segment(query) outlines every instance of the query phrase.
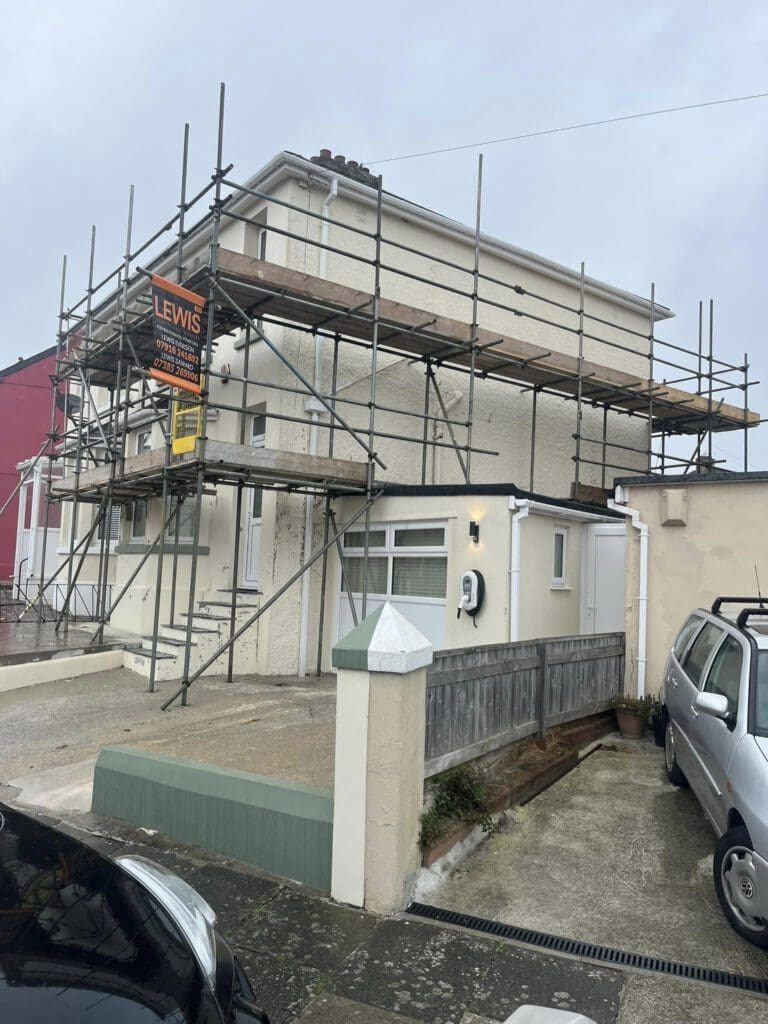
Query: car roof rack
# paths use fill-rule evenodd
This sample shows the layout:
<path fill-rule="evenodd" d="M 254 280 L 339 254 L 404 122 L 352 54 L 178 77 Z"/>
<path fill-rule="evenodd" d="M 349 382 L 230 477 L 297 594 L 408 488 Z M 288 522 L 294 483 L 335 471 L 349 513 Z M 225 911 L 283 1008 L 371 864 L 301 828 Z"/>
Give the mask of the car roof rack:
<path fill-rule="evenodd" d="M 739 629 L 744 630 L 748 623 L 749 617 L 760 616 L 768 616 L 768 608 L 746 608 L 741 611 L 737 617 L 736 624 Z"/>
<path fill-rule="evenodd" d="M 735 604 L 752 606 L 752 610 L 756 613 L 764 612 L 768 615 L 768 608 L 766 605 L 766 601 L 763 597 L 759 596 L 736 597 L 738 596 L 720 596 L 716 597 L 711 606 L 711 613 L 717 615 L 721 614 L 720 609 L 723 604 Z"/>

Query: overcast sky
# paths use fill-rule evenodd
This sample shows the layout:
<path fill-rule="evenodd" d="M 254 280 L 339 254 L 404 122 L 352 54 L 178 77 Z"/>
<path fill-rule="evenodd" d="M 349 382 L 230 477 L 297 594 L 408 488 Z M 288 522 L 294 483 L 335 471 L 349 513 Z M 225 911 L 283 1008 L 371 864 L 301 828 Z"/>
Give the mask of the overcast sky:
<path fill-rule="evenodd" d="M 113 268 L 123 251 L 128 187 L 136 184 L 135 237 L 145 237 L 172 213 L 177 200 L 183 123 L 191 124 L 190 182 L 203 184 L 215 163 L 215 124 L 219 81 L 227 82 L 226 158 L 242 181 L 282 148 L 310 156 L 324 146 L 363 161 L 659 108 L 768 91 L 768 6 L 759 2 L 674 2 L 631 5 L 612 2 L 467 3 L 437 2 L 368 4 L 228 2 L 72 2 L 6 6 L 0 43 L 0 127 L 4 141 L 0 170 L 3 237 L 0 366 L 54 343 L 61 254 L 70 256 L 70 302 L 85 289 L 90 225 L 97 224 L 97 272 Z M 758 100 L 486 147 L 483 230 L 573 267 L 585 259 L 587 273 L 646 296 L 655 280 L 657 299 L 678 314 L 660 333 L 667 339 L 696 346 L 697 301 L 714 298 L 716 351 L 737 363 L 749 351 L 753 378 L 766 381 L 750 394 L 750 406 L 768 416 L 768 352 L 764 343 L 765 241 L 768 100 Z M 468 223 L 473 219 L 477 149 L 379 165 L 385 188 Z M 751 435 L 750 468 L 768 468 L 768 426 Z M 716 455 L 741 452 L 740 437 L 716 438 Z"/>

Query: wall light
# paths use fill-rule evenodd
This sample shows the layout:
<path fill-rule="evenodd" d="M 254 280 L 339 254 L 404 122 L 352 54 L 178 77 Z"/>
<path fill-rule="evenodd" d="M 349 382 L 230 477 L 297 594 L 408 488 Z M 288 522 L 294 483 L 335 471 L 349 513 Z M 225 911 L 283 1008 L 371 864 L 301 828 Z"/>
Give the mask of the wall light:
<path fill-rule="evenodd" d="M 475 544 L 479 543 L 480 525 L 478 521 L 473 520 L 469 522 L 469 535 L 472 540 Z"/>

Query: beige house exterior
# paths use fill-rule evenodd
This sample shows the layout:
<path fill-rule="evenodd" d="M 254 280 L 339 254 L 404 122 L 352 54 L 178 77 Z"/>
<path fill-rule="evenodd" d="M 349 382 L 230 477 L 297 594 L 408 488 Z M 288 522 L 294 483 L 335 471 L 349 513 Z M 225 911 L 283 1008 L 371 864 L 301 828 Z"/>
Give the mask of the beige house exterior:
<path fill-rule="evenodd" d="M 446 646 L 584 631 L 583 534 L 590 525 L 623 523 L 623 517 L 574 505 L 549 514 L 542 506 L 519 518 L 520 564 L 513 565 L 515 497 L 569 499 L 572 480 L 576 404 L 545 393 L 538 396 L 535 462 L 531 467 L 531 391 L 486 379 L 476 383 L 473 445 L 499 454 L 472 456 L 472 486 L 508 484 L 504 493 L 429 493 L 429 488 L 461 486 L 465 478 L 452 448 L 431 447 L 423 467 L 419 447 L 381 436 L 376 451 L 388 468 L 376 474 L 381 484 L 423 485 L 423 493 L 386 495 L 374 506 L 373 523 L 444 523 L 446 558 L 442 636 Z M 331 212 L 334 220 L 371 229 L 375 220 L 376 190 L 368 184 L 289 153 L 280 153 L 248 182 L 248 188 L 274 197 L 270 201 L 240 192 L 231 207 L 254 223 L 224 221 L 219 242 L 223 247 L 349 286 L 372 291 L 371 242 L 279 204 Z M 251 340 L 248 353 L 250 379 L 244 402 L 239 382 L 211 378 L 211 402 L 233 407 L 209 413 L 208 437 L 237 442 L 242 428 L 247 443 L 288 451 L 328 454 L 328 417 L 313 399 L 273 387 L 297 382 L 261 340 Z M 457 271 L 440 263 L 441 258 L 472 268 L 474 230 L 387 192 L 383 194 L 383 234 L 406 246 L 436 253 L 432 262 L 393 246 L 382 253 L 381 295 L 469 322 L 472 303 L 435 286 L 433 282 L 467 288 Z M 323 541 L 322 500 L 265 490 L 257 497 L 246 488 L 237 586 L 248 592 L 242 600 L 254 606 L 274 592 Z M 269 674 L 302 674 L 316 665 L 321 573 L 316 565 L 255 624 L 240 660 L 242 669 Z M 585 338 L 585 357 L 640 377 L 648 374 L 647 340 L 650 302 L 601 281 L 585 279 L 585 308 L 601 319 L 601 336 L 621 341 L 622 350 Z M 484 234 L 480 241 L 481 269 L 487 277 L 525 287 L 518 306 L 535 313 L 537 293 L 575 308 L 579 301 L 579 273 Z M 196 594 L 201 602 L 226 600 L 231 589 L 236 488 L 221 486 L 204 496 L 198 553 Z M 107 574 L 115 592 L 122 586 L 162 524 L 161 500 L 155 498 L 115 523 Z M 479 326 L 521 337 L 554 350 L 577 354 L 572 314 L 549 307 L 549 316 L 569 325 L 569 332 L 481 303 Z M 325 393 L 331 392 L 332 344 L 307 332 L 265 323 L 263 329 L 297 367 Z M 424 409 L 424 370 L 417 360 L 381 353 L 378 362 L 377 402 L 395 408 Z M 339 365 L 336 395 L 362 404 L 339 406 L 354 428 L 367 430 L 371 360 L 369 351 L 345 345 Z M 110 621 L 114 631 L 145 637 L 151 634 L 157 563 L 150 557 Z M 459 576 L 465 567 L 487 570 L 486 608 L 475 629 L 469 619 L 455 620 Z M 345 626 L 338 556 L 332 551 L 327 575 L 323 667 L 329 667 L 331 642 Z M 466 419 L 469 377 L 442 367 L 436 373 L 451 419 Z M 244 331 L 218 340 L 213 359 L 214 370 L 242 377 L 246 352 Z M 613 441 L 639 449 L 646 445 L 647 421 L 609 411 L 606 432 Z M 146 409 L 131 414 L 128 453 L 162 447 L 161 430 Z M 377 414 L 377 432 L 421 436 L 422 421 L 383 411 Z M 552 585 L 554 530 L 565 521 L 568 540 L 566 584 Z M 186 244 L 185 263 L 188 274 L 207 259 L 210 230 L 204 227 Z M 185 520 L 177 567 L 179 604 L 185 611 L 192 553 L 184 541 Z M 363 453 L 349 434 L 336 430 L 333 456 L 363 462 Z M 603 409 L 585 407 L 582 431 L 597 439 L 603 426 Z M 584 463 L 582 484 L 612 486 L 612 472 Z M 95 540 L 80 577 L 84 586 L 96 579 L 98 551 Z M 483 296 L 509 304 L 509 290 L 484 280 Z M 363 257 L 361 261 L 296 240 L 316 240 Z M 172 277 L 173 255 L 169 250 L 151 269 Z M 642 472 L 648 468 L 640 454 L 626 451 L 620 460 Z M 168 623 L 170 571 L 164 572 L 162 623 Z M 337 499 L 337 520 L 341 522 L 360 499 Z M 468 521 L 481 522 L 480 544 L 469 546 Z M 92 510 L 81 506 L 76 536 L 85 534 Z M 429 425 L 429 439 L 449 443 L 444 425 Z M 600 444 L 584 441 L 583 457 L 600 461 Z M 65 503 L 60 538 L 68 538 L 71 506 Z M 387 263 L 413 272 L 413 280 L 386 271 Z M 672 313 L 656 303 L 653 318 L 663 320 Z M 516 573 L 520 596 L 516 605 L 509 579 Z M 431 394 L 429 413 L 440 416 L 440 406 Z M 276 417 L 308 418 L 313 426 Z"/>
<path fill-rule="evenodd" d="M 626 551 L 626 638 L 627 648 L 625 690 L 637 694 L 645 666 L 645 693 L 656 694 L 660 690 L 665 662 L 676 635 L 690 611 L 697 607 L 709 608 L 717 595 L 748 596 L 757 595 L 756 568 L 763 588 L 768 587 L 768 541 L 765 528 L 765 511 L 768 500 L 768 474 L 761 472 L 735 473 L 716 471 L 704 474 L 623 480 L 616 492 L 617 506 L 623 507 L 628 517 Z M 647 608 L 644 644 L 641 639 L 643 603 Z M 647 549 L 645 575 L 642 566 L 644 545 Z M 645 601 L 641 600 L 646 574 Z"/>

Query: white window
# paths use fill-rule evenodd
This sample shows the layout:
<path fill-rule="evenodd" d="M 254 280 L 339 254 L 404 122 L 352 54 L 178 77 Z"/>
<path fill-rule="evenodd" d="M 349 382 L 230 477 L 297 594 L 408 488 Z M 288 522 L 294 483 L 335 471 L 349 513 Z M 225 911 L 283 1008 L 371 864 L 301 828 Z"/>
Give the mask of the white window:
<path fill-rule="evenodd" d="M 443 523 L 408 523 L 376 524 L 369 530 L 368 595 L 387 599 L 412 599 L 443 602 L 446 598 L 447 566 L 446 527 Z M 345 532 L 343 540 L 344 558 L 344 571 L 350 591 L 354 594 L 361 594 L 363 588 L 365 533 L 363 529 L 353 529 Z M 342 579 L 342 591 L 346 588 Z"/>
<path fill-rule="evenodd" d="M 263 260 L 266 258 L 266 251 L 267 231 L 263 223 L 249 222 L 245 224 L 244 243 L 244 251 L 245 255 Z"/>
<path fill-rule="evenodd" d="M 567 580 L 567 551 L 568 529 L 564 527 L 555 527 L 553 537 L 553 565 L 551 587 L 557 589 L 566 589 L 568 585 Z"/>
<path fill-rule="evenodd" d="M 146 537 L 147 515 L 147 509 L 148 505 L 146 500 L 138 500 L 133 503 L 130 543 L 140 543 L 145 541 Z"/>
<path fill-rule="evenodd" d="M 143 543 L 146 538 L 147 517 L 148 505 L 147 500 L 138 500 L 133 503 L 131 523 L 130 543 Z M 136 438 L 136 455 L 151 450 L 151 429 L 137 431 Z"/>
<path fill-rule="evenodd" d="M 109 541 L 113 543 L 117 541 L 119 537 L 120 523 L 120 506 L 114 504 L 111 508 L 111 517 L 109 526 L 108 537 Z M 106 521 L 103 517 L 99 523 L 97 534 L 99 541 L 104 538 L 106 532 Z"/>
<path fill-rule="evenodd" d="M 191 544 L 194 540 L 194 515 L 196 498 L 194 494 L 188 496 L 181 505 L 177 514 L 168 526 L 166 535 L 167 540 L 174 541 L 176 534 L 176 530 L 178 522 L 178 535 L 180 544 Z M 175 507 L 176 501 L 175 496 L 170 496 L 166 508 L 166 520 Z"/>

